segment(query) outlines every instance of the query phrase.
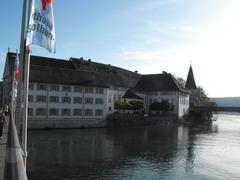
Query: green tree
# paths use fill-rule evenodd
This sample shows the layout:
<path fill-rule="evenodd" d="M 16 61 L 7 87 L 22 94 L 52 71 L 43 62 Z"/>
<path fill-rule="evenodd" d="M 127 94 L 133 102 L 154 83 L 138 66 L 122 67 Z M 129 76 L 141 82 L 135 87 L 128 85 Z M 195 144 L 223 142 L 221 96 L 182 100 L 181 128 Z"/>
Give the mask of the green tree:
<path fill-rule="evenodd" d="M 170 110 L 170 105 L 168 101 L 169 100 L 163 100 L 159 103 L 160 102 L 155 102 L 151 104 L 149 108 L 151 112 L 152 111 L 161 111 L 166 112 Z"/>
<path fill-rule="evenodd" d="M 185 84 L 186 82 L 183 78 L 174 76 L 178 85 L 182 88 L 185 88 Z"/>
<path fill-rule="evenodd" d="M 120 100 L 116 101 L 115 100 L 114 105 L 115 109 L 120 110 L 131 110 L 132 109 L 132 105 L 126 102 L 122 101 L 118 101 Z"/>
<path fill-rule="evenodd" d="M 152 111 L 161 111 L 162 107 L 161 108 L 161 103 L 157 102 L 154 102 L 149 106 L 149 110 Z"/>
<path fill-rule="evenodd" d="M 129 101 L 129 103 L 132 107 L 132 111 L 133 109 L 135 112 L 144 108 L 143 102 L 141 101 Z"/>
<path fill-rule="evenodd" d="M 208 98 L 207 94 L 203 88 L 204 87 L 199 86 L 196 90 L 192 90 L 191 92 L 190 99 L 190 105 L 193 106 L 215 106 L 216 104 L 210 101 L 209 96 Z"/>
<path fill-rule="evenodd" d="M 161 106 L 161 110 L 165 112 L 169 111 L 170 109 L 170 104 L 168 100 L 162 100 L 160 104 Z"/>

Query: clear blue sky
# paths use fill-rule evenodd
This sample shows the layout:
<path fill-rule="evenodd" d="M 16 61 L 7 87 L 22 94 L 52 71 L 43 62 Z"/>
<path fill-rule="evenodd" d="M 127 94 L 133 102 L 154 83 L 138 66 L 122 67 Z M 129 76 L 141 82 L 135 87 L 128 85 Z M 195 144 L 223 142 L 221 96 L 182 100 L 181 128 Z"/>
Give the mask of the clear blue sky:
<path fill-rule="evenodd" d="M 36 46 L 32 47 L 32 54 L 36 55 L 67 59 L 70 57 L 82 57 L 103 63 L 110 64 L 128 69 L 133 71 L 138 70 L 141 74 L 161 73 L 163 70 L 184 78 L 186 78 L 190 62 L 192 62 L 193 69 L 197 85 L 203 86 L 209 96 L 240 96 L 240 85 L 238 85 L 238 77 L 240 77 L 239 65 L 240 55 L 240 23 L 239 19 L 240 15 L 240 1 L 236 0 L 113 0 L 53 0 L 53 5 L 55 20 L 55 25 L 57 44 L 57 54 L 50 54 L 46 50 Z M 19 47 L 21 23 L 22 1 L 19 0 L 1 1 L 0 22 L 0 60 L 1 66 L 0 73 L 2 74 L 8 46 L 14 53 Z"/>

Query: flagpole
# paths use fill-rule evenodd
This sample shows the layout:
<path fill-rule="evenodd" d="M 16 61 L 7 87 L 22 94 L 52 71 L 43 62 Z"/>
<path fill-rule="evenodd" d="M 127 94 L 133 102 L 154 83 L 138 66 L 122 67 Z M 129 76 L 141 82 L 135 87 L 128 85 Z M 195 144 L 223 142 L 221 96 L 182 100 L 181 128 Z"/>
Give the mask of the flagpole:
<path fill-rule="evenodd" d="M 28 96 L 29 78 L 30 60 L 30 51 L 31 51 L 29 46 L 26 46 L 25 54 L 24 71 L 24 86 L 23 103 L 23 114 L 22 131 L 22 149 L 24 153 L 23 158 L 24 163 L 26 168 L 27 150 L 27 136 L 28 114 Z"/>
<path fill-rule="evenodd" d="M 24 155 L 23 154 L 23 159 L 26 169 L 27 151 L 27 136 L 28 118 L 28 99 L 29 83 L 29 79 L 30 61 L 30 54 L 31 50 L 30 46 L 26 46 L 26 40 L 24 45 L 25 47 L 25 51 L 24 68 L 24 84 L 23 101 L 23 113 L 22 130 L 22 148 Z M 28 16 L 27 14 L 28 23 L 29 25 L 30 16 L 32 1 L 30 0 L 28 2 Z"/>
<path fill-rule="evenodd" d="M 23 0 L 23 4 L 22 19 L 21 35 L 20 42 L 20 47 L 19 64 L 19 80 L 17 92 L 17 98 L 16 113 L 16 117 L 15 122 L 16 120 L 16 126 L 18 134 L 19 136 L 20 134 L 20 128 L 22 117 L 22 99 L 23 81 L 23 66 L 25 50 L 26 38 L 26 16 L 27 4 L 27 0 Z"/>

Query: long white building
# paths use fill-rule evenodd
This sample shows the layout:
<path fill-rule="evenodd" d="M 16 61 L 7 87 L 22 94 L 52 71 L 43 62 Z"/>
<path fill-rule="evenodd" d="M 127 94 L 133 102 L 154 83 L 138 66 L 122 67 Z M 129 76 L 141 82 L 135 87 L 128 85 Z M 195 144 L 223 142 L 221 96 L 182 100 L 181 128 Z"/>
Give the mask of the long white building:
<path fill-rule="evenodd" d="M 177 115 L 180 118 L 189 111 L 189 92 L 177 85 L 175 78 L 171 74 L 164 72 L 161 74 L 145 75 L 141 75 L 136 72 L 132 72 L 121 68 L 94 62 L 90 60 L 71 58 L 68 60 L 54 59 L 45 57 L 31 56 L 29 93 L 29 107 L 28 111 L 29 123 L 29 128 L 60 128 L 96 126 L 104 126 L 104 122 L 108 115 L 116 111 L 114 107 L 114 102 L 122 99 L 126 92 L 130 89 L 138 96 L 142 98 L 144 102 L 144 107 L 147 113 L 152 102 L 161 102 L 162 99 L 168 100 L 174 107 L 172 113 Z M 3 77 L 3 98 L 4 104 L 10 104 L 10 96 L 15 58 L 17 54 L 8 52 L 7 54 Z"/>

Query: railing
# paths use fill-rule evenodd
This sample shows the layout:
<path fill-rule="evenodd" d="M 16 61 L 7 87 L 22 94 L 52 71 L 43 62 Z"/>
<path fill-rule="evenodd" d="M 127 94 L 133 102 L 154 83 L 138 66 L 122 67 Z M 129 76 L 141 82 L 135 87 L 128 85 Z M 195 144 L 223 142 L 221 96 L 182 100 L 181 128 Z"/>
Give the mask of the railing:
<path fill-rule="evenodd" d="M 191 107 L 190 110 L 197 111 L 202 110 L 200 111 L 213 112 L 240 112 L 240 107 L 235 107 L 219 106 L 193 106 L 195 107 Z"/>
<path fill-rule="evenodd" d="M 23 161 L 22 152 L 19 141 L 16 128 L 14 119 L 13 118 L 12 113 L 10 113 L 9 116 L 9 124 L 7 144 L 6 155 L 5 174 L 5 180 L 27 180 L 27 176 L 25 166 Z"/>

